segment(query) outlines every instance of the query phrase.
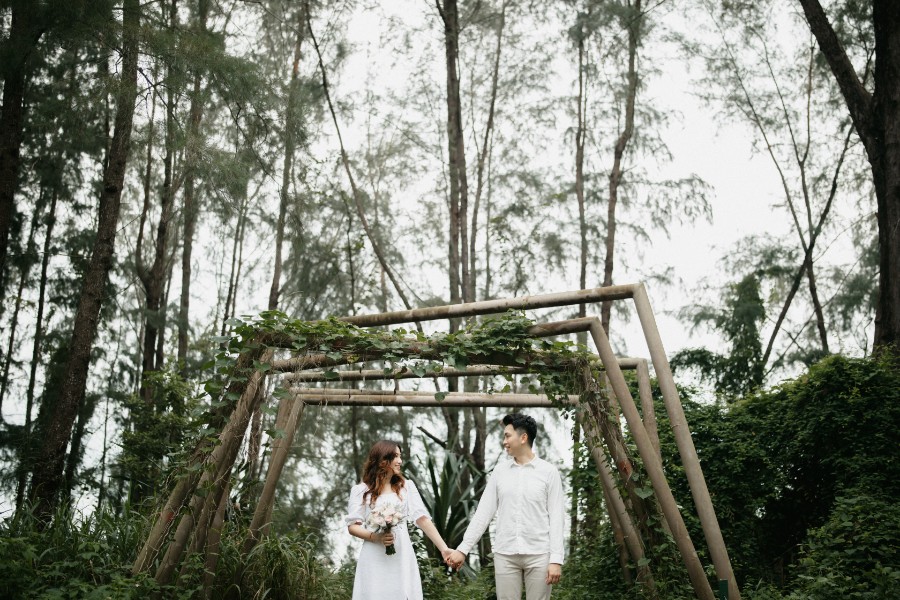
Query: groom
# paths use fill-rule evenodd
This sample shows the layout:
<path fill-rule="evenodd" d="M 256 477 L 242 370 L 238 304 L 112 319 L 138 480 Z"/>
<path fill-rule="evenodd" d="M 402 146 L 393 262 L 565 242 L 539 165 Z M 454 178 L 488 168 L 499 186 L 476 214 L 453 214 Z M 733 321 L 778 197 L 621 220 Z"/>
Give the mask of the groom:
<path fill-rule="evenodd" d="M 518 413 L 504 416 L 503 447 L 512 459 L 497 466 L 488 481 L 474 516 L 465 533 L 463 541 L 446 561 L 452 568 L 459 568 L 465 560 L 465 556 L 478 541 L 496 514 L 497 520 L 493 544 L 497 600 L 520 600 L 524 580 L 527 600 L 546 600 L 550 598 L 551 586 L 560 580 L 563 560 L 564 498 L 560 474 L 554 466 L 538 457 L 531 449 L 538 429 L 534 418 Z"/>

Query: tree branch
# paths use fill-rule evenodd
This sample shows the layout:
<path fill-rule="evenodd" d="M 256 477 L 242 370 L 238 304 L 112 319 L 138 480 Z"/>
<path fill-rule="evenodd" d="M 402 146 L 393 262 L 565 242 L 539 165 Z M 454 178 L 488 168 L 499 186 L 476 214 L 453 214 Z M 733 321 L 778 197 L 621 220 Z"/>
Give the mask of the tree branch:
<path fill-rule="evenodd" d="M 808 25 L 829 65 L 846 103 L 855 129 L 869 152 L 875 139 L 872 129 L 872 97 L 860 81 L 843 47 L 818 0 L 798 0 L 804 12 Z"/>

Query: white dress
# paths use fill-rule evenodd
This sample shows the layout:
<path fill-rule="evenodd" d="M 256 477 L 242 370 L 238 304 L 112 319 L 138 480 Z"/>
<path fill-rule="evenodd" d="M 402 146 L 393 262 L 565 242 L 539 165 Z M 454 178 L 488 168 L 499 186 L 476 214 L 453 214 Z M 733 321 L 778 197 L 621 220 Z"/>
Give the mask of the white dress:
<path fill-rule="evenodd" d="M 415 484 L 407 479 L 399 497 L 407 515 L 406 521 L 392 529 L 396 554 L 387 556 L 383 543 L 364 540 L 357 563 L 352 600 L 422 600 L 423 594 L 418 566 L 407 526 L 424 516 L 430 518 Z M 368 489 L 367 484 L 361 483 L 351 488 L 346 519 L 347 526 L 354 523 L 364 524 L 372 508 L 362 497 Z M 389 502 L 395 503 L 399 500 L 396 493 L 381 494 L 376 501 L 376 506 Z"/>

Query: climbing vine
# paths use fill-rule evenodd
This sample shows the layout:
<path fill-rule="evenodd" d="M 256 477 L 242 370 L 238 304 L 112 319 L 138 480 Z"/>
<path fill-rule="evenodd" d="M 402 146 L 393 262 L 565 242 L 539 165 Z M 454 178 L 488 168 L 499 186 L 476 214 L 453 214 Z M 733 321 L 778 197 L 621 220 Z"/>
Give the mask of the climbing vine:
<path fill-rule="evenodd" d="M 571 342 L 535 339 L 528 329 L 536 324 L 521 312 L 511 311 L 503 315 L 476 322 L 455 333 L 435 333 L 430 336 L 400 327 L 386 330 L 361 328 L 335 318 L 317 321 L 292 320 L 280 311 L 266 311 L 257 316 L 231 319 L 228 324 L 233 327 L 231 335 L 215 338 L 222 350 L 204 368 L 213 372 L 203 385 L 216 407 L 235 402 L 240 394 L 228 388 L 231 383 L 243 383 L 252 371 L 269 372 L 273 363 L 260 361 L 258 357 L 246 360 L 264 348 L 293 352 L 297 360 L 297 369 L 323 367 L 326 379 L 338 379 L 337 366 L 367 361 L 382 362 L 385 375 L 411 372 L 419 376 L 439 376 L 445 366 L 462 369 L 473 363 L 499 364 L 501 375 L 510 373 L 503 368 L 522 366 L 534 370 L 536 374 L 522 379 L 532 393 L 543 392 L 561 407 L 566 407 L 565 397 L 577 389 L 578 374 L 584 366 L 590 364 L 592 355 L 583 348 L 577 348 Z M 436 400 L 442 400 L 447 393 L 435 392 Z M 509 391 L 508 385 L 499 391 Z"/>

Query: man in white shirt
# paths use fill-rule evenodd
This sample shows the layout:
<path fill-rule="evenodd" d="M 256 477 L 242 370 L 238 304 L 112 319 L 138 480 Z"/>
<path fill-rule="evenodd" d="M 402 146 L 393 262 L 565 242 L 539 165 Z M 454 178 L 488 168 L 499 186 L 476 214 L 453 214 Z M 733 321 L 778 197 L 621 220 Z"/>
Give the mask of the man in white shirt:
<path fill-rule="evenodd" d="M 546 600 L 550 598 L 552 585 L 560 580 L 563 560 L 564 500 L 561 478 L 556 467 L 536 456 L 532 449 L 538 426 L 533 418 L 519 413 L 504 416 L 503 446 L 512 459 L 497 466 L 488 481 L 474 516 L 465 533 L 463 541 L 446 561 L 451 567 L 459 568 L 472 547 L 478 542 L 496 514 L 497 518 L 493 548 L 497 600 L 521 600 L 523 581 L 527 600 Z"/>

